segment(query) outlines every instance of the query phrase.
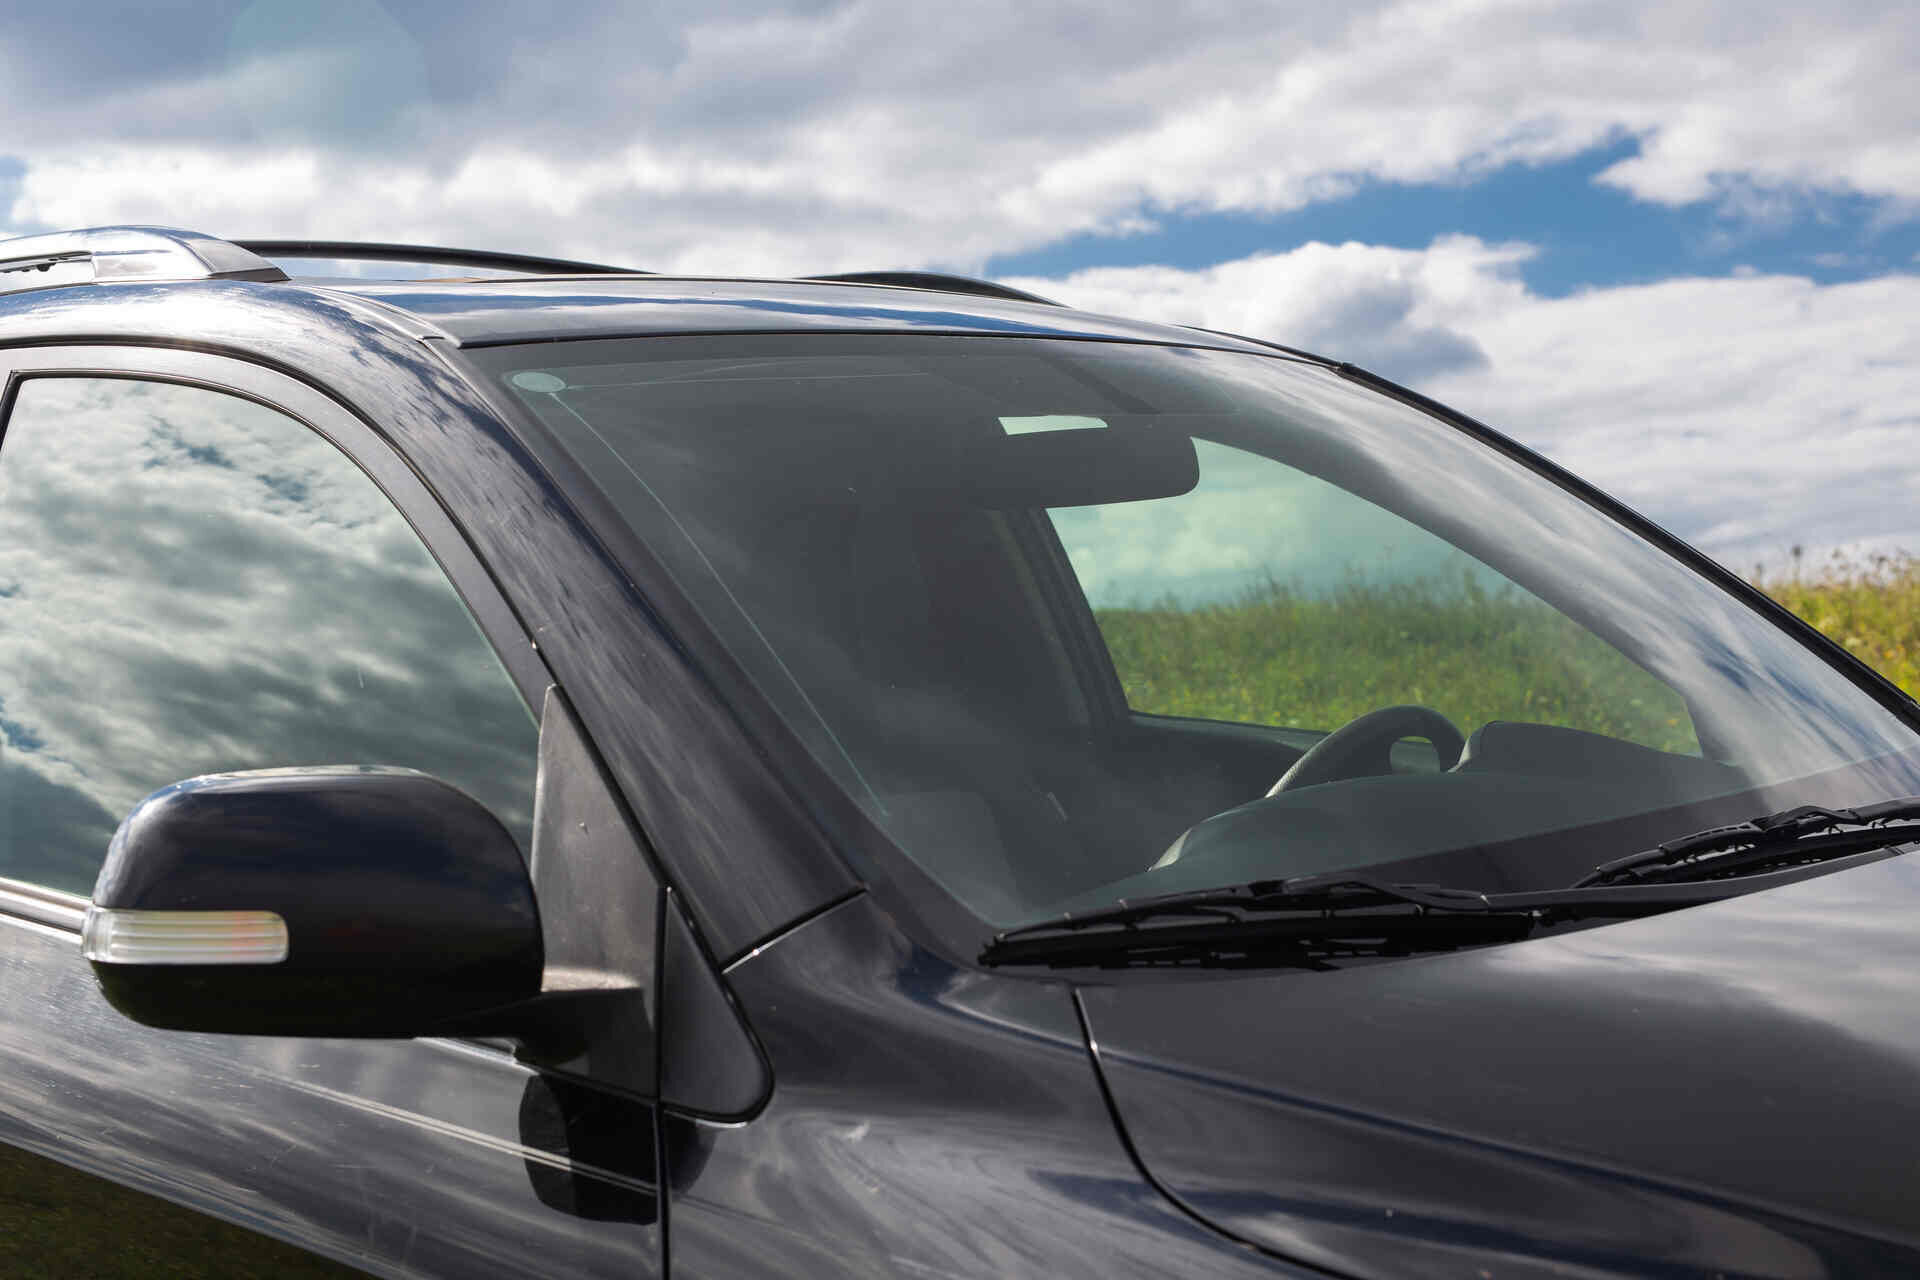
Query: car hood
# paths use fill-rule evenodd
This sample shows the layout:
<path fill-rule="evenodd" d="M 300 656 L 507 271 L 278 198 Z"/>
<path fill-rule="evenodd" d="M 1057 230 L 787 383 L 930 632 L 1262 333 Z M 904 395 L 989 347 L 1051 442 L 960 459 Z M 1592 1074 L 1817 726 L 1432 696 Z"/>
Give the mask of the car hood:
<path fill-rule="evenodd" d="M 1193 1213 L 1231 1233 L 1289 1257 L 1349 1274 L 1573 1275 L 1720 1272 L 1743 1275 L 1920 1274 L 1920 857 L 1908 855 L 1720 903 L 1518 944 L 1331 971 L 1083 987 L 1080 993 L 1095 1054 L 1121 1124 L 1149 1177 Z"/>

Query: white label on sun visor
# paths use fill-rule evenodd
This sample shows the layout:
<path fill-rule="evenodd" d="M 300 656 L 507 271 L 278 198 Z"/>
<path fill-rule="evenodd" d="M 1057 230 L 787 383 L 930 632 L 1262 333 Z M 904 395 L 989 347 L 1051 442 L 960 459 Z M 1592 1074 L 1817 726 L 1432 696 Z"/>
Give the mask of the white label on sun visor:
<path fill-rule="evenodd" d="M 1076 415 L 1037 415 L 1025 416 L 1000 417 L 999 421 L 1008 435 L 1012 435 L 1039 432 L 1106 428 L 1107 423 L 1099 418 Z"/>

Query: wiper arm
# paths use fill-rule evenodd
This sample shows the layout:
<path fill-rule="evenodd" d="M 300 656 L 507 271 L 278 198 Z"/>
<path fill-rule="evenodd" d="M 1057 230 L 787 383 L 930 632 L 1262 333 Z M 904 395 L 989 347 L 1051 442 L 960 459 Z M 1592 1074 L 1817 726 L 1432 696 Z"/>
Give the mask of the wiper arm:
<path fill-rule="evenodd" d="M 1920 797 L 1908 797 L 1850 809 L 1802 806 L 1731 825 L 1707 829 L 1598 865 L 1571 887 L 1577 889 L 1595 886 L 1667 883 L 1721 878 L 1789 864 L 1817 861 L 1920 839 Z"/>

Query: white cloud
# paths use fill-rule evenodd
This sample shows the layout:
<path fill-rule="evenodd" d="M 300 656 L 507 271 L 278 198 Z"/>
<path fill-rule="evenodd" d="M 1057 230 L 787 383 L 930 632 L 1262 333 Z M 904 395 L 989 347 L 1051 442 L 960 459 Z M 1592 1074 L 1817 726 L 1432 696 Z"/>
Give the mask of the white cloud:
<path fill-rule="evenodd" d="M 1710 0 L 1688 5 L 1437 0 L 1274 7 L 1205 0 L 1122 7 L 994 1 L 942 8 L 867 0 L 770 10 L 765 6 L 582 7 L 554 31 L 518 24 L 503 49 L 478 38 L 506 20 L 417 21 L 411 6 L 353 0 L 318 28 L 281 0 L 261 0 L 235 17 L 128 17 L 103 41 L 92 18 L 41 13 L 0 35 L 0 150 L 28 167 L 16 201 L 0 218 L 16 227 L 194 219 L 216 234 L 361 235 L 538 249 L 675 270 L 774 272 L 923 264 L 973 269 L 992 255 L 1202 210 L 1281 211 L 1341 195 L 1363 181 L 1462 182 L 1503 163 L 1549 161 L 1628 135 L 1643 147 L 1605 177 L 1644 200 L 1717 202 L 1742 217 L 1798 216 L 1808 191 L 1868 193 L 1904 218 L 1920 200 L 1920 98 L 1905 89 L 1920 54 L 1920 23 L 1905 2 L 1801 5 Z M 55 76 L 37 49 L 63 48 Z"/>
<path fill-rule="evenodd" d="M 1527 291 L 1512 271 L 1526 249 L 1450 237 L 1422 251 L 1318 244 L 1188 272 L 1162 268 L 1113 269 L 1014 282 L 1065 303 L 1244 333 L 1346 359 L 1408 382 L 1540 450 L 1738 568 L 1778 558 L 1788 545 L 1920 548 L 1920 276 L 1898 276 L 1832 286 L 1786 276 L 1686 279 L 1544 299 Z"/>
<path fill-rule="evenodd" d="M 1877 197 L 1883 222 L 1920 211 L 1920 97 L 1907 88 L 1920 56 L 1920 19 L 1906 0 L 1840 0 L 1813 10 L 1786 0 L 1698 0 L 1684 5 L 1593 0 L 1401 0 L 1278 7 L 1214 0 L 1124 6 L 997 0 L 947 8 L 884 2 L 581 4 L 549 29 L 479 6 L 460 19 L 403 0 L 347 0 L 320 24 L 291 0 L 261 0 L 242 9 L 129 6 L 116 20 L 41 6 L 0 31 L 0 229 L 159 221 L 222 234 L 464 243 L 699 273 L 783 273 L 923 265 L 975 271 L 990 257 L 1084 233 L 1122 234 L 1201 210 L 1280 211 L 1339 196 L 1365 181 L 1466 182 L 1500 164 L 1548 162 L 1623 137 L 1640 144 L 1603 179 L 1649 202 L 1713 201 L 1735 224 L 1811 217 L 1833 192 Z M 1912 277 L 1832 287 L 1754 272 L 1546 299 L 1528 293 L 1515 268 L 1532 250 L 1454 236 L 1421 251 L 1318 244 L 1193 271 L 1138 266 L 1029 285 L 1094 308 L 1250 332 L 1330 351 L 1433 390 L 1570 463 L 1735 562 L 1785 544 L 1920 543 L 1904 449 L 1919 367 Z"/>
<path fill-rule="evenodd" d="M 1081 308 L 1256 335 L 1291 346 L 1336 351 L 1356 363 L 1389 370 L 1404 379 L 1437 375 L 1441 370 L 1482 367 L 1486 357 L 1462 322 L 1468 318 L 1502 311 L 1529 296 L 1513 268 L 1533 255 L 1527 245 L 1489 245 L 1470 237 L 1444 237 L 1422 252 L 1350 243 L 1338 247 L 1314 242 L 1284 253 L 1264 254 L 1191 271 L 1165 267 L 1102 268 L 1079 272 L 1062 281 L 1033 278 L 1007 282 Z"/>

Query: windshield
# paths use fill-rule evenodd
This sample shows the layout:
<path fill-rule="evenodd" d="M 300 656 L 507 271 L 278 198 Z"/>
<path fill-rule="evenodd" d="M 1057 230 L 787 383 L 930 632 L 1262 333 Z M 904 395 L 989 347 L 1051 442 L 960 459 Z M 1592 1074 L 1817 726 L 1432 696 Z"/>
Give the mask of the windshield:
<path fill-rule="evenodd" d="M 1496 891 L 1568 885 L 1597 862 L 1721 821 L 1804 803 L 1847 805 L 1920 792 L 1912 731 L 1841 672 L 1761 614 L 1548 479 L 1463 432 L 1306 362 L 1243 353 L 1056 339 L 796 335 L 587 341 L 479 350 L 475 357 L 591 474 L 826 772 L 902 851 L 983 919 L 998 926 L 1149 894 L 1361 868 L 1372 876 Z"/>

